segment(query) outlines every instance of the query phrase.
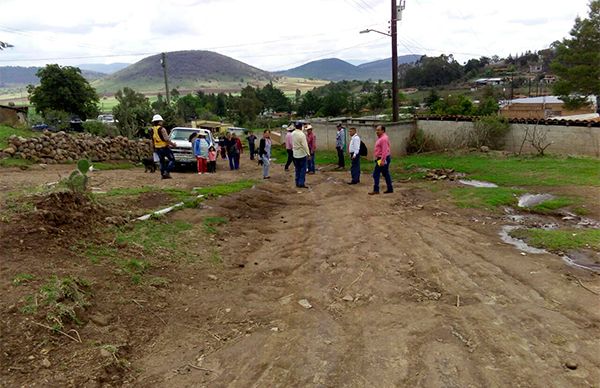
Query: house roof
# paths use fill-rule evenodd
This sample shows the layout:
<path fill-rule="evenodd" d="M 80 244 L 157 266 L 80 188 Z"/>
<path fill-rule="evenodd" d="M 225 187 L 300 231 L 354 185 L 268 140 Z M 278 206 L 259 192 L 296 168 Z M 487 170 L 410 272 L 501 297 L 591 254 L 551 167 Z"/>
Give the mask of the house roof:
<path fill-rule="evenodd" d="M 9 109 L 22 112 L 26 112 L 28 111 L 28 107 L 24 106 L 14 106 L 0 105 L 0 108 L 5 109 Z"/>
<path fill-rule="evenodd" d="M 564 102 L 557 96 L 543 96 L 539 97 L 535 97 L 523 98 L 514 99 L 507 102 L 510 104 L 544 104 L 542 103 L 550 104 L 548 103 L 555 104 L 561 104 Z M 590 96 L 588 99 L 590 103 L 595 104 L 595 96 Z"/>

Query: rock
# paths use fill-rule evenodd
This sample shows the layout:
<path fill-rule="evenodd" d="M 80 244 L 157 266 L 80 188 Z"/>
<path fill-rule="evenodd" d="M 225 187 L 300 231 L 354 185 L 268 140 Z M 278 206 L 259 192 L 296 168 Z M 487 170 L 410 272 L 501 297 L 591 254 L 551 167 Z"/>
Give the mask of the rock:
<path fill-rule="evenodd" d="M 480 151 L 486 153 L 490 151 L 489 147 L 485 146 L 481 146 L 480 150 L 482 150 Z"/>
<path fill-rule="evenodd" d="M 350 295 L 345 295 L 342 299 L 342 300 L 347 301 L 354 301 L 354 298 Z"/>
<path fill-rule="evenodd" d="M 214 281 L 218 280 L 218 277 L 214 275 L 210 274 L 212 275 L 208 275 L 208 277 L 210 280 L 214 280 Z"/>
<path fill-rule="evenodd" d="M 576 370 L 578 368 L 578 364 L 572 360 L 567 360 L 565 363 L 565 367 L 566 367 L 571 370 Z"/>
<path fill-rule="evenodd" d="M 101 348 L 100 351 L 100 355 L 103 357 L 108 358 L 113 356 L 113 354 L 111 352 L 104 348 Z"/>
<path fill-rule="evenodd" d="M 41 365 L 45 368 L 49 368 L 51 367 L 51 363 L 48 358 L 44 358 L 41 362 Z"/>
<path fill-rule="evenodd" d="M 279 328 L 278 327 L 275 327 L 271 328 L 271 331 L 276 332 L 280 331 L 279 330 Z"/>
<path fill-rule="evenodd" d="M 309 309 L 313 307 L 309 302 L 307 299 L 302 299 L 297 302 L 304 308 L 307 309 Z"/>
<path fill-rule="evenodd" d="M 2 152 L 6 154 L 11 155 L 11 156 L 15 154 L 16 150 L 16 149 L 12 147 L 9 147 L 5 148 Z"/>
<path fill-rule="evenodd" d="M 95 314 L 90 317 L 91 321 L 99 326 L 103 327 L 109 325 L 111 318 L 110 316 L 101 314 Z"/>

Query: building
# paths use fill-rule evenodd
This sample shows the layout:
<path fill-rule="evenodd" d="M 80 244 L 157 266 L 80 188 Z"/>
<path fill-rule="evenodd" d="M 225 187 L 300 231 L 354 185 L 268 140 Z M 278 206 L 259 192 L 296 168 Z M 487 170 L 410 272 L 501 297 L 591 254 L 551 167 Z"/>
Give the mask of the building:
<path fill-rule="evenodd" d="M 500 109 L 500 115 L 510 119 L 547 119 L 551 117 L 555 118 L 565 116 L 582 115 L 596 113 L 596 101 L 595 97 L 590 97 L 590 106 L 581 108 L 576 110 L 569 110 L 565 108 L 562 100 L 556 96 L 542 96 L 544 97 L 520 98 L 508 101 L 503 104 Z"/>
<path fill-rule="evenodd" d="M 503 78 L 482 78 L 474 81 L 475 86 L 479 86 L 496 85 L 501 85 L 503 82 Z"/>
<path fill-rule="evenodd" d="M 0 124 L 11 125 L 9 126 L 22 125 L 27 125 L 28 107 L 24 107 L 8 106 L 0 105 Z"/>

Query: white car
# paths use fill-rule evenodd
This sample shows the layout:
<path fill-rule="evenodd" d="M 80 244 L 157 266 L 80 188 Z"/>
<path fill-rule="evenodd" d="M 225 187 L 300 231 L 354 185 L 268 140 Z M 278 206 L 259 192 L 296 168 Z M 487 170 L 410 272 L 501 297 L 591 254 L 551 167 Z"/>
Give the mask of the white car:
<path fill-rule="evenodd" d="M 171 149 L 174 155 L 175 161 L 178 164 L 187 164 L 196 163 L 196 159 L 193 153 L 192 145 L 188 139 L 192 133 L 203 133 L 208 141 L 209 145 L 216 146 L 211 132 L 208 129 L 180 127 L 176 127 L 171 130 L 169 137 L 171 141 L 176 144 Z"/>

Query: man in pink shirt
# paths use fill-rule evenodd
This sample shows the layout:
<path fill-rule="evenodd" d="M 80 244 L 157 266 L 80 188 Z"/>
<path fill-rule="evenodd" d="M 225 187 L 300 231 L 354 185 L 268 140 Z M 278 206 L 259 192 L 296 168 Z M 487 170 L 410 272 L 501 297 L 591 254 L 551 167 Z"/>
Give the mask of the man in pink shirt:
<path fill-rule="evenodd" d="M 375 164 L 374 173 L 373 171 L 374 186 L 373 191 L 368 193 L 371 195 L 375 195 L 379 194 L 379 187 L 380 175 L 383 174 L 386 182 L 387 189 L 383 194 L 393 193 L 393 189 L 392 182 L 389 170 L 389 166 L 391 162 L 390 145 L 388 135 L 387 137 L 385 126 L 381 125 L 376 127 L 376 132 L 378 139 L 375 144 L 374 150 Z"/>

